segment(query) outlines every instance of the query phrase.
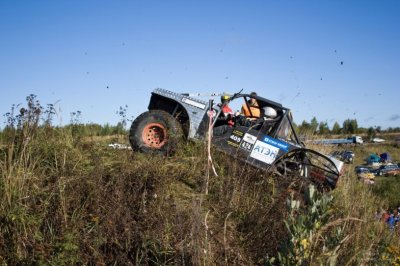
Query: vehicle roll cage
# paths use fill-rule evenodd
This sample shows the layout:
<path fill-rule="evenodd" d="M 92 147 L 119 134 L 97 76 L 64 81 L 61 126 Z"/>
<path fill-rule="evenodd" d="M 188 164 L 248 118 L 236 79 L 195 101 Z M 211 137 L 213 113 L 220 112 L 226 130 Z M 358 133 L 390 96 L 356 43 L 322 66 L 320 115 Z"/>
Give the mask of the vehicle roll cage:
<path fill-rule="evenodd" d="M 273 101 L 259 96 L 251 96 L 251 94 L 247 94 L 235 93 L 230 99 L 229 101 L 231 101 L 238 98 L 244 98 L 246 103 L 248 103 L 249 99 L 252 98 L 256 99 L 259 105 L 259 108 L 263 108 L 264 107 L 269 106 L 277 110 L 288 111 L 289 109 L 284 107 L 279 103 Z"/>
<path fill-rule="evenodd" d="M 278 127 L 276 128 L 275 132 L 279 132 L 285 124 L 281 122 L 286 119 L 288 122 L 294 138 L 295 144 L 302 146 L 305 146 L 300 142 L 293 125 L 293 120 L 292 115 L 290 109 L 282 106 L 282 104 L 273 101 L 259 96 L 253 96 L 250 94 L 243 94 L 239 92 L 234 94 L 228 101 L 222 104 L 221 108 L 217 111 L 216 117 L 219 117 L 222 111 L 222 107 L 237 99 L 242 98 L 244 99 L 245 104 L 247 104 L 249 110 L 251 115 L 251 109 L 249 103 L 250 98 L 256 99 L 258 104 L 258 108 L 271 107 L 275 109 L 278 113 L 278 117 L 272 120 L 265 122 L 274 122 L 279 123 Z"/>

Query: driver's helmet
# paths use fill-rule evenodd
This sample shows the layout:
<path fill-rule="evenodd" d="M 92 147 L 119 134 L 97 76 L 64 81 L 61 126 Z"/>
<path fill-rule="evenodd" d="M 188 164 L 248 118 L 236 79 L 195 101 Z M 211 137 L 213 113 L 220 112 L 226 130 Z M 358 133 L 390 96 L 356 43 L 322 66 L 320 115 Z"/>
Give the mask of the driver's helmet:
<path fill-rule="evenodd" d="M 274 108 L 270 107 L 265 107 L 263 108 L 264 116 L 268 118 L 272 118 L 272 119 L 277 117 L 277 112 Z"/>
<path fill-rule="evenodd" d="M 221 103 L 225 103 L 225 102 L 229 101 L 230 97 L 231 96 L 227 94 L 223 94 L 221 97 Z"/>

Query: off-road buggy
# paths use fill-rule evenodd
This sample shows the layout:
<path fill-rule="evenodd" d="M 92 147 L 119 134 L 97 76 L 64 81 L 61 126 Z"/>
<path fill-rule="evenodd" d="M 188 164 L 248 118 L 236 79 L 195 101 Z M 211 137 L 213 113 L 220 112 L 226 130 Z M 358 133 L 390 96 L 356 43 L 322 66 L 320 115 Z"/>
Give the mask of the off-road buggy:
<path fill-rule="evenodd" d="M 276 173 L 282 176 L 293 174 L 309 180 L 324 189 L 331 189 L 335 187 L 344 163 L 332 157 L 326 156 L 314 150 L 308 149 L 299 140 L 292 123 L 292 115 L 289 109 L 276 102 L 257 96 L 252 97 L 257 100 L 260 111 L 261 117 L 250 115 L 250 117 L 235 116 L 233 125 L 227 123 L 225 117 L 222 112 L 222 108 L 225 103 L 214 104 L 212 100 L 205 101 L 186 93 L 177 93 L 162 89 L 155 89 L 152 93 L 148 109 L 133 121 L 129 135 L 130 143 L 134 151 L 168 153 L 173 150 L 179 140 L 183 138 L 190 139 L 205 140 L 210 126 L 210 118 L 215 133 L 212 138 L 213 147 L 255 167 Z M 239 92 L 232 95 L 229 102 L 238 101 L 248 104 L 251 95 Z M 262 116 L 263 107 L 273 107 L 278 115 L 272 120 Z"/>

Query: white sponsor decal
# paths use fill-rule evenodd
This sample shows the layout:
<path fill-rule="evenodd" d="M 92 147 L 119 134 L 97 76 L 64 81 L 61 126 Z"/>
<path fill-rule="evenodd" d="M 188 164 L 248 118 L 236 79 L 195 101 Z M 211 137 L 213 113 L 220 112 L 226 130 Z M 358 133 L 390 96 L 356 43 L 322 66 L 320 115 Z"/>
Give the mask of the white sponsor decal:
<path fill-rule="evenodd" d="M 241 148 L 248 151 L 251 151 L 253 145 L 251 143 L 244 141 L 242 141 L 242 143 L 240 145 Z"/>
<path fill-rule="evenodd" d="M 250 157 L 254 158 L 258 160 L 269 164 L 273 163 L 277 156 L 280 149 L 271 145 L 257 140 L 250 155 Z"/>
<path fill-rule="evenodd" d="M 190 99 L 184 97 L 183 99 L 182 97 L 182 102 L 183 102 L 190 105 L 194 106 L 201 109 L 205 109 L 206 105 L 202 103 L 197 102 Z"/>
<path fill-rule="evenodd" d="M 251 135 L 247 133 L 246 132 L 243 138 L 243 140 L 251 144 L 254 144 L 256 142 L 257 138 L 256 136 Z"/>

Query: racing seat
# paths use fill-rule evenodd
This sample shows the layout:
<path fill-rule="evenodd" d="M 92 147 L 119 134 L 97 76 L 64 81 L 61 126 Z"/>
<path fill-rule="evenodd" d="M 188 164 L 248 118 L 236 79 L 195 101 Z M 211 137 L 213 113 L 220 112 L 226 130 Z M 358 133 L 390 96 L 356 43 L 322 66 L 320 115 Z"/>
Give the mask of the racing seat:
<path fill-rule="evenodd" d="M 269 135 L 271 134 L 273 127 L 274 129 L 276 124 L 277 125 L 281 118 L 281 116 L 278 116 L 274 118 L 264 118 L 263 117 L 264 121 L 259 128 L 259 131 L 264 134 Z"/>
<path fill-rule="evenodd" d="M 262 117 L 254 121 L 254 125 L 252 127 L 253 129 L 258 130 L 265 134 L 269 134 L 276 124 L 281 118 L 282 117 L 280 113 L 273 108 L 268 106 L 266 106 L 261 109 L 262 111 Z"/>

